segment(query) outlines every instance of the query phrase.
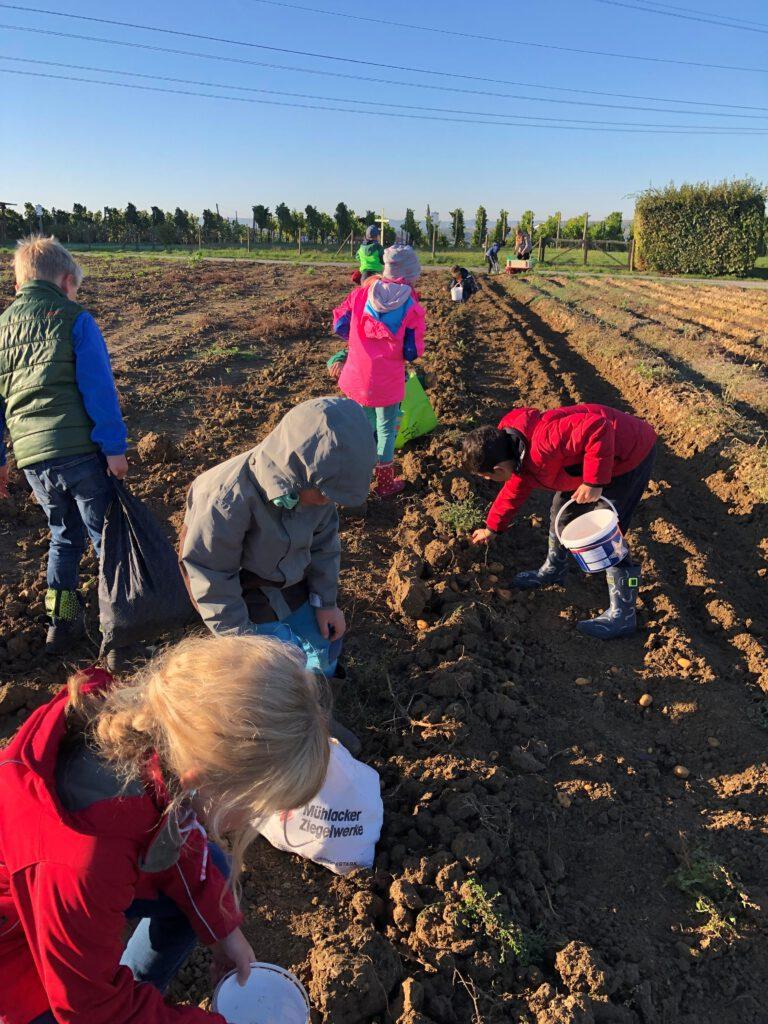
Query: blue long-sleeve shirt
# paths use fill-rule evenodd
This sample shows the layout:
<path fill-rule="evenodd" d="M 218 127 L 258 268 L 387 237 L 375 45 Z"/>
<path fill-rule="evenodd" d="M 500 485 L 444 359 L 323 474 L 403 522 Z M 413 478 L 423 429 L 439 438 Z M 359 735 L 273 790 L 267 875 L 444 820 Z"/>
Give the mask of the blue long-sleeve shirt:
<path fill-rule="evenodd" d="M 125 453 L 127 446 L 127 434 L 120 409 L 108 352 L 104 338 L 95 320 L 88 311 L 83 311 L 74 322 L 72 333 L 72 343 L 75 360 L 75 378 L 86 410 L 94 425 L 90 436 L 105 456 L 121 455 Z M 4 441 L 5 425 L 5 408 L 0 398 L 0 467 L 6 463 L 6 447 Z"/>

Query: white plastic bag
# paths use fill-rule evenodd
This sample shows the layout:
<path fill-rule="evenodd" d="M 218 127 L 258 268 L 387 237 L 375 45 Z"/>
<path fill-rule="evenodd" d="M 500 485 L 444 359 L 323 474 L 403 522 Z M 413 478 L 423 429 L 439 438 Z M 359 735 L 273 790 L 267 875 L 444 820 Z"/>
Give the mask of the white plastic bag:
<path fill-rule="evenodd" d="M 259 826 L 260 833 L 277 849 L 296 854 L 322 865 L 337 874 L 345 875 L 357 867 L 372 867 L 383 822 L 383 803 L 381 798 L 379 775 L 374 769 L 353 758 L 344 746 L 332 738 L 328 771 L 322 788 L 310 803 L 296 810 L 276 813 L 263 820 Z"/>

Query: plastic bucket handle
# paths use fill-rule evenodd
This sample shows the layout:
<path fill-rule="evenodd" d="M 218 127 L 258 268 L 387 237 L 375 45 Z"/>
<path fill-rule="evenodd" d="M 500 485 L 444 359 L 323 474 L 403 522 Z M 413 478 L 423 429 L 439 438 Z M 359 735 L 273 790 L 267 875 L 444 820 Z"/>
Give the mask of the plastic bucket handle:
<path fill-rule="evenodd" d="M 554 525 L 554 531 L 558 541 L 562 544 L 561 533 L 560 535 L 559 525 L 561 517 L 568 506 L 575 503 L 575 499 L 571 498 L 561 507 L 556 517 Z M 617 517 L 617 523 L 619 518 L 617 510 L 614 504 L 607 498 L 601 495 L 602 496 L 596 500 L 606 503 L 611 509 Z"/>

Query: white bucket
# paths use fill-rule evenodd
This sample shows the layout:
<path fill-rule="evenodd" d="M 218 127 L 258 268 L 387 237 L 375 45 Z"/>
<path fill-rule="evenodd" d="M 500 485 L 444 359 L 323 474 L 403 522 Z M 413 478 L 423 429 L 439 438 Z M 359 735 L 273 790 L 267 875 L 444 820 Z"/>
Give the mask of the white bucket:
<path fill-rule="evenodd" d="M 609 499 L 603 497 L 599 499 L 610 507 L 591 510 L 577 517 L 567 524 L 560 533 L 559 526 L 560 520 L 566 508 L 573 503 L 573 498 L 566 502 L 559 511 L 554 524 L 555 533 L 559 540 L 572 554 L 581 568 L 588 573 L 600 572 L 617 564 L 628 554 L 628 548 L 620 529 L 616 508 Z"/>
<path fill-rule="evenodd" d="M 276 965 L 254 961 L 251 965 L 251 973 L 246 985 L 242 987 L 238 984 L 235 971 L 230 972 L 219 983 L 213 995 L 212 1010 L 218 1012 L 231 1024 L 310 1024 L 310 1005 L 307 993 L 300 981 L 291 973 Z"/>
<path fill-rule="evenodd" d="M 463 284 L 459 284 L 451 286 L 451 294 L 452 300 L 458 302 L 463 300 Z"/>

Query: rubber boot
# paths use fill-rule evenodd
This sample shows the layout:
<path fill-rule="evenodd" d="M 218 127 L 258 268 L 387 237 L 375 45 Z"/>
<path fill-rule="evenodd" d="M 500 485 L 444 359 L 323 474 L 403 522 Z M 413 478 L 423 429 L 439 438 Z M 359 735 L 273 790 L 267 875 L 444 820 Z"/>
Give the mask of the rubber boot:
<path fill-rule="evenodd" d="M 384 500 L 395 496 L 403 491 L 405 487 L 405 481 L 394 476 L 394 465 L 392 461 L 388 463 L 380 463 L 375 467 L 376 485 L 377 497 Z"/>
<path fill-rule="evenodd" d="M 641 566 L 632 564 L 622 563 L 606 571 L 611 606 L 599 616 L 591 620 L 577 622 L 577 630 L 584 635 L 604 640 L 626 637 L 633 635 L 636 631 L 636 603 L 641 577 Z"/>
<path fill-rule="evenodd" d="M 530 570 L 519 573 L 512 579 L 512 586 L 525 590 L 534 589 L 544 585 L 563 584 L 568 568 L 568 551 L 558 540 L 554 533 L 549 533 L 547 558 L 541 567 L 537 570 Z"/>
<path fill-rule="evenodd" d="M 329 726 L 330 735 L 341 743 L 349 752 L 353 757 L 357 757 L 362 750 L 362 743 L 357 735 L 337 721 L 334 717 L 330 717 Z"/>
<path fill-rule="evenodd" d="M 75 591 L 48 589 L 45 598 L 45 608 L 50 620 L 45 643 L 45 652 L 50 655 L 66 654 L 85 634 L 84 612 L 79 594 Z"/>

